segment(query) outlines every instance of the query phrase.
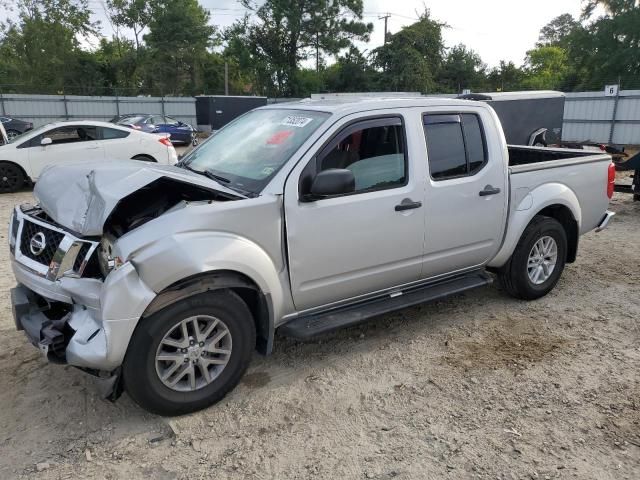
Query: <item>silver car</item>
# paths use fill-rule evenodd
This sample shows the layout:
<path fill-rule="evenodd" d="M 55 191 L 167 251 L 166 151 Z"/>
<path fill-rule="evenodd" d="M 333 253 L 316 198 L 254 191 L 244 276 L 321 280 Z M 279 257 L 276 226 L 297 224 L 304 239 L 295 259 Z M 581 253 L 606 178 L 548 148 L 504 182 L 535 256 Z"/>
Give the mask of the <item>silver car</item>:
<path fill-rule="evenodd" d="M 347 98 L 260 107 L 234 121 L 173 167 L 125 161 L 102 164 L 85 163 L 51 168 L 44 173 L 34 189 L 38 204 L 15 207 L 9 234 L 13 268 L 19 286 L 11 291 L 16 325 L 51 361 L 70 364 L 96 376 L 111 399 L 124 390 L 145 409 L 168 416 L 198 410 L 219 400 L 240 381 L 255 349 L 267 355 L 273 350 L 275 332 L 305 339 L 404 307 L 489 284 L 497 274 L 509 294 L 525 300 L 539 298 L 555 287 L 565 266 L 576 259 L 579 235 L 605 227 L 613 214 L 606 209 L 613 190 L 613 168 L 609 155 L 531 147 L 508 147 L 494 110 L 483 102 L 431 98 Z"/>

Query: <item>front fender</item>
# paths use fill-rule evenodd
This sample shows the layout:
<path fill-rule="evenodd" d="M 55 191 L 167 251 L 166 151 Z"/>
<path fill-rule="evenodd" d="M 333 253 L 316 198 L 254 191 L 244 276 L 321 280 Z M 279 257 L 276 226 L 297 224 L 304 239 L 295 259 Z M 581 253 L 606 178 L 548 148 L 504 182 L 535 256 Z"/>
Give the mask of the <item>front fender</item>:
<path fill-rule="evenodd" d="M 522 192 L 522 188 L 512 191 L 511 207 L 505 237 L 501 248 L 496 256 L 488 263 L 489 267 L 499 268 L 505 264 L 513 252 L 526 227 L 541 210 L 554 205 L 562 205 L 569 209 L 578 225 L 578 232 L 582 223 L 582 214 L 580 204 L 576 195 L 569 187 L 563 184 L 553 182 L 541 185 L 527 192 Z"/>
<path fill-rule="evenodd" d="M 269 294 L 273 303 L 274 317 L 278 318 L 282 315 L 283 291 L 279 276 L 279 272 L 273 259 L 256 243 L 235 234 L 216 232 L 195 231 L 195 232 L 176 233 L 161 238 L 132 255 L 129 260 L 134 264 L 141 278 L 154 292 L 159 293 L 176 282 L 195 275 L 222 270 L 240 273 L 253 280 L 264 295 Z"/>

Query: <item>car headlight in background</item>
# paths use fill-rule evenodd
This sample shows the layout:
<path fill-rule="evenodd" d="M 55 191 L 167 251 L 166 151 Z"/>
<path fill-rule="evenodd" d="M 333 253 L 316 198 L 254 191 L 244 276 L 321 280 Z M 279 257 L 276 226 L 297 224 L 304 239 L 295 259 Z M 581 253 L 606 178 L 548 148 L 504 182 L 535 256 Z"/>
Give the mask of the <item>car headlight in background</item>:
<path fill-rule="evenodd" d="M 102 274 L 105 279 L 111 271 L 120 267 L 124 262 L 121 258 L 114 253 L 114 249 L 115 237 L 109 234 L 105 234 L 101 240 L 98 249 L 98 254 L 99 266 Z"/>

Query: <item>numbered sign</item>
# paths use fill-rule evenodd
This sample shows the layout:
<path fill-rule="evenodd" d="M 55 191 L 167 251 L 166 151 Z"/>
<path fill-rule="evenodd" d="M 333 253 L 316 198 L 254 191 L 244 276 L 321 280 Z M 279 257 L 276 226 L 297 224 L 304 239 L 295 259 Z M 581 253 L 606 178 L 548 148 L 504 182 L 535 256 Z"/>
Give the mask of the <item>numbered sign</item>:
<path fill-rule="evenodd" d="M 605 88 L 605 96 L 616 96 L 618 95 L 618 91 L 619 85 L 606 85 Z"/>

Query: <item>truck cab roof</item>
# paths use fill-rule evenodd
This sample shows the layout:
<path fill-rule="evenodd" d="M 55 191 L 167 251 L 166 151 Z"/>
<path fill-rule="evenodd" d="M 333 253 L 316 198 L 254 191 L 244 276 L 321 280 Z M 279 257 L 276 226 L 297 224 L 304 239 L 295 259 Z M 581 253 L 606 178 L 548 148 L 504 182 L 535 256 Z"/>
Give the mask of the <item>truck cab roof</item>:
<path fill-rule="evenodd" d="M 451 107 L 463 107 L 476 106 L 480 108 L 488 108 L 485 102 L 462 100 L 447 98 L 425 97 L 410 96 L 404 97 L 391 95 L 387 96 L 345 95 L 343 96 L 330 96 L 323 98 L 304 99 L 299 101 L 271 105 L 261 108 L 270 109 L 284 109 L 311 110 L 344 115 L 372 110 L 419 107 L 425 108 L 446 106 Z"/>

